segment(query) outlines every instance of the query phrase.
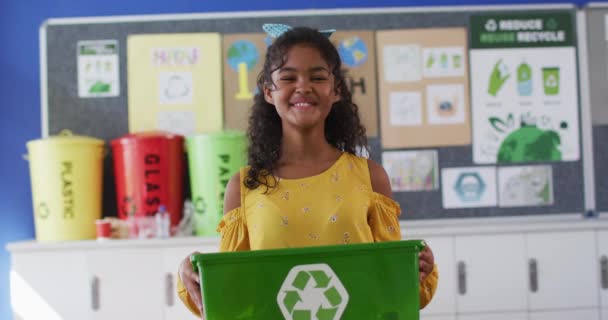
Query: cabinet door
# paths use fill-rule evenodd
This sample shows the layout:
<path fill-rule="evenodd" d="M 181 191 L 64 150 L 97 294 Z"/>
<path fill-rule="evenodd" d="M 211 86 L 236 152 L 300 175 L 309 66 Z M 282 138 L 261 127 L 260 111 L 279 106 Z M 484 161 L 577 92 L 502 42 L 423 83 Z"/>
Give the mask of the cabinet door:
<path fill-rule="evenodd" d="M 608 231 L 597 231 L 597 241 L 598 253 L 597 255 L 596 264 L 598 267 L 600 275 L 599 274 L 600 300 L 601 308 L 608 311 Z M 602 317 L 608 320 L 608 314 Z M 605 314 L 606 312 L 602 313 Z"/>
<path fill-rule="evenodd" d="M 112 248 L 96 250 L 87 255 L 89 275 L 94 286 L 94 308 L 91 319 L 132 319 L 163 320 L 163 285 L 161 273 L 162 253 L 159 249 L 134 249 Z"/>
<path fill-rule="evenodd" d="M 575 319 L 586 320 L 599 320 L 599 309 L 578 309 L 580 310 L 572 309 L 569 310 L 550 311 L 544 312 L 531 312 L 529 315 L 529 320 L 571 320 Z"/>
<path fill-rule="evenodd" d="M 490 313 L 468 314 L 462 314 L 458 315 L 457 320 L 528 320 L 527 314 L 524 312 L 516 312 L 512 313 L 506 312 L 502 313 Z"/>
<path fill-rule="evenodd" d="M 530 270 L 529 281 L 529 291 L 530 311 L 536 311 L 567 308 L 585 308 L 598 306 L 598 290 L 595 236 L 594 231 L 579 231 L 575 232 L 554 232 L 527 234 L 528 266 Z"/>
<path fill-rule="evenodd" d="M 608 308 L 603 308 L 600 310 L 601 320 L 608 320 Z"/>
<path fill-rule="evenodd" d="M 54 320 L 69 319 L 88 319 L 90 303 L 90 292 L 88 288 L 86 269 L 86 260 L 83 252 L 75 251 L 69 252 L 56 250 L 17 253 L 13 253 L 11 257 L 10 285 L 11 303 L 15 319 L 31 320 L 40 319 Z"/>
<path fill-rule="evenodd" d="M 421 311 L 421 315 L 455 315 L 455 310 L 456 278 L 455 278 L 453 237 L 434 237 L 424 239 L 432 249 L 439 274 L 439 279 L 437 290 L 431 302 Z"/>
<path fill-rule="evenodd" d="M 488 312 L 508 312 L 519 311 L 523 312 L 527 310 L 527 296 L 524 234 L 458 236 L 454 238 L 454 248 L 455 252 L 457 285 L 456 306 L 458 313 Z"/>
<path fill-rule="evenodd" d="M 191 313 L 183 303 L 178 298 L 176 288 L 178 267 L 182 260 L 194 251 L 204 252 L 208 252 L 213 249 L 197 246 L 188 246 L 186 247 L 182 247 L 168 248 L 163 250 L 163 274 L 162 272 L 164 287 L 164 299 L 163 303 L 164 309 L 164 319 L 169 320 L 178 319 L 182 320 L 199 319 Z"/>

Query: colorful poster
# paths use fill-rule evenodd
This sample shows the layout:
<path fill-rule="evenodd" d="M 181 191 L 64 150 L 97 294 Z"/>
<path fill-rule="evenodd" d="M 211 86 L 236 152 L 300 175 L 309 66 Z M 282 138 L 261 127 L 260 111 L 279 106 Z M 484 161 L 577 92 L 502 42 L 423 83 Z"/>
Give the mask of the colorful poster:
<path fill-rule="evenodd" d="M 471 144 L 471 132 L 470 123 L 467 43 L 466 28 L 434 28 L 430 29 L 387 30 L 376 32 L 378 61 L 382 148 L 419 148 L 441 146 L 458 146 Z"/>
<path fill-rule="evenodd" d="M 353 101 L 358 107 L 361 120 L 366 129 L 367 136 L 374 137 L 378 136 L 378 120 L 377 103 L 378 99 L 376 85 L 377 81 L 376 74 L 376 50 L 373 31 L 338 31 L 333 34 L 330 39 L 334 44 L 338 50 L 342 61 L 342 67 L 345 77 L 346 84 L 350 90 L 353 96 Z"/>
<path fill-rule="evenodd" d="M 458 208 L 489 207 L 497 205 L 496 167 L 462 167 L 460 168 L 444 168 L 441 170 L 442 180 L 442 195 L 443 207 L 447 209 Z"/>
<path fill-rule="evenodd" d="M 502 167 L 498 170 L 499 191 L 499 207 L 505 207 L 532 206 L 549 206 L 553 204 L 553 190 L 552 167 L 548 165 L 530 166 Z"/>
<path fill-rule="evenodd" d="M 220 35 L 215 33 L 192 33 L 188 34 L 166 34 L 132 35 L 128 37 L 128 88 L 129 132 L 154 130 L 161 130 L 184 135 L 221 130 L 223 126 L 222 103 L 221 44 Z"/>
<path fill-rule="evenodd" d="M 257 77 L 262 69 L 267 45 L 265 33 L 247 33 L 245 34 L 228 34 L 223 36 L 223 57 L 224 61 L 223 65 L 224 83 L 224 124 L 226 129 L 246 131 L 248 123 L 249 111 L 253 103 L 253 98 L 257 91 Z"/>
<path fill-rule="evenodd" d="M 475 163 L 513 163 L 543 161 L 575 161 L 579 159 L 579 114 L 576 51 L 574 46 L 572 21 L 570 13 L 550 14 L 486 15 L 471 17 L 472 35 L 471 66 L 473 126 L 473 159 Z"/>
<path fill-rule="evenodd" d="M 95 40 L 93 41 L 78 41 L 77 46 L 78 94 L 80 98 L 116 97 L 120 95 L 118 40 Z"/>
<path fill-rule="evenodd" d="M 438 159 L 436 150 L 421 150 L 419 151 L 393 151 L 383 152 L 382 157 L 383 168 L 386 170 L 390 180 L 393 192 L 406 191 L 425 191 L 438 189 Z"/>

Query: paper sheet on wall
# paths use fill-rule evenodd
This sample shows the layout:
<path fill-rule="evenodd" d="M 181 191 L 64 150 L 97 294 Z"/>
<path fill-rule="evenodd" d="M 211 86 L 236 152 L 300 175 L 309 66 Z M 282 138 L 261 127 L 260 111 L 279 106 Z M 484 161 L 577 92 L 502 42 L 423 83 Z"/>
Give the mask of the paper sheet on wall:
<path fill-rule="evenodd" d="M 382 146 L 386 148 L 409 148 L 468 145 L 471 141 L 468 87 L 468 65 L 466 28 L 434 28 L 430 29 L 384 30 L 376 32 L 379 72 L 379 86 Z"/>
<path fill-rule="evenodd" d="M 78 94 L 80 98 L 90 98 L 115 97 L 120 95 L 119 63 L 118 40 L 94 40 L 92 41 L 79 41 L 77 44 L 77 55 L 78 59 L 77 63 L 78 75 Z"/>
<path fill-rule="evenodd" d="M 374 137 L 378 135 L 378 123 L 376 76 L 376 50 L 373 31 L 356 30 L 354 31 L 337 31 L 332 35 L 331 40 L 337 48 L 341 58 L 346 84 L 349 88 L 353 96 L 353 101 L 358 107 L 361 120 L 366 129 L 367 136 Z"/>
<path fill-rule="evenodd" d="M 473 112 L 473 159 L 475 163 L 510 163 L 544 161 L 575 161 L 579 159 L 579 114 L 576 52 L 571 35 L 570 15 L 539 15 L 478 16 L 472 20 L 474 41 L 471 53 L 472 108 Z M 518 31 L 517 24 L 510 21 L 521 21 L 525 19 L 536 23 L 524 31 Z M 506 38 L 496 38 L 497 34 L 513 35 Z M 546 30 L 548 25 L 553 25 L 552 29 Z"/>
<path fill-rule="evenodd" d="M 420 150 L 418 151 L 391 151 L 383 152 L 382 157 L 382 164 L 390 179 L 391 187 L 394 192 L 405 191 L 425 191 L 438 189 L 438 162 L 436 150 Z"/>
<path fill-rule="evenodd" d="M 553 204 L 553 186 L 552 167 L 548 165 L 542 165 L 538 166 L 526 166 L 504 167 L 499 168 L 498 174 L 499 188 L 499 206 L 504 207 L 533 206 L 548 206 Z"/>
<path fill-rule="evenodd" d="M 223 128 L 222 104 L 221 41 L 219 33 L 191 33 L 189 34 L 162 34 L 132 35 L 128 37 L 128 45 L 129 131 L 163 130 L 184 135 L 188 135 L 200 132 L 210 132 L 219 130 Z"/>
<path fill-rule="evenodd" d="M 443 168 L 441 171 L 443 207 L 447 209 L 456 208 L 490 207 L 497 205 L 496 167 L 462 167 L 460 168 Z"/>
<path fill-rule="evenodd" d="M 224 81 L 224 103 L 225 127 L 226 129 L 246 131 L 248 123 L 249 112 L 252 105 L 254 96 L 257 92 L 257 77 L 262 69 L 266 52 L 267 42 L 267 35 L 263 33 L 247 33 L 243 34 L 224 34 L 222 43 L 223 49 L 222 59 L 224 59 L 223 67 Z"/>

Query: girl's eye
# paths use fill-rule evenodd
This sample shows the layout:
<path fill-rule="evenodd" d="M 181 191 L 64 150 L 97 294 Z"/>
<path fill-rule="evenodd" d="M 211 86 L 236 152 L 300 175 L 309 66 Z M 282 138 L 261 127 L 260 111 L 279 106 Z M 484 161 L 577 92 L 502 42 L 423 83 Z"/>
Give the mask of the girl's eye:
<path fill-rule="evenodd" d="M 323 81 L 327 80 L 327 78 L 323 76 L 319 76 L 317 77 L 313 77 L 312 80 L 315 81 Z"/>
<path fill-rule="evenodd" d="M 295 77 L 281 77 L 280 80 L 283 81 L 294 81 L 295 79 Z"/>

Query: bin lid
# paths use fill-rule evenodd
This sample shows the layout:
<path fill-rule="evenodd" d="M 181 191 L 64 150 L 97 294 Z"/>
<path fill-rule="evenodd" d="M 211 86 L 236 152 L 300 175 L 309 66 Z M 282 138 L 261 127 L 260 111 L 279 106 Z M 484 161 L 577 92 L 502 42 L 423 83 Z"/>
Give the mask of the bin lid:
<path fill-rule="evenodd" d="M 57 135 L 53 135 L 45 138 L 28 141 L 26 145 L 29 148 L 34 146 L 43 144 L 60 145 L 70 144 L 71 145 L 78 144 L 82 144 L 97 145 L 101 146 L 104 144 L 104 140 L 88 136 L 76 135 L 69 130 L 64 129 Z"/>
<path fill-rule="evenodd" d="M 111 141 L 112 146 L 120 144 L 128 144 L 137 143 L 145 141 L 162 140 L 184 140 L 184 136 L 164 131 L 146 131 L 140 132 L 132 133 L 122 136 Z"/>

